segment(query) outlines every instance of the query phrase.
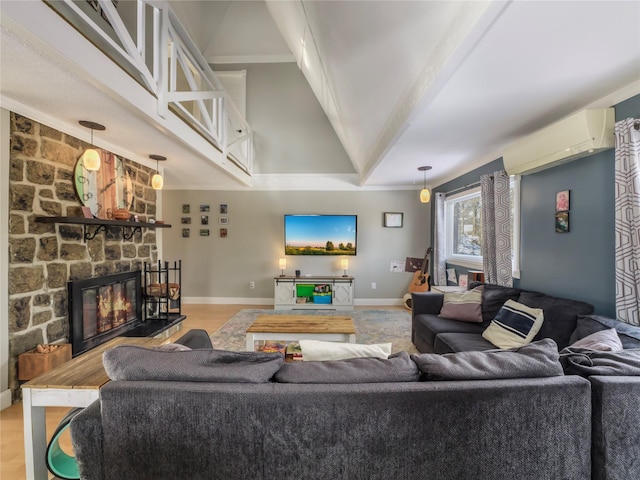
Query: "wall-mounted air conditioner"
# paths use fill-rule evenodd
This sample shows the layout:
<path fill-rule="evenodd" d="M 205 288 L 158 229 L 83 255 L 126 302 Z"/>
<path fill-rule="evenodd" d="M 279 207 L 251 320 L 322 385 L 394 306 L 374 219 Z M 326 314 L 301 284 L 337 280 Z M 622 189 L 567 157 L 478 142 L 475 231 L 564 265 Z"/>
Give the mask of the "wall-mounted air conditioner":
<path fill-rule="evenodd" d="M 525 137 L 515 142 L 505 149 L 503 156 L 504 166 L 509 175 L 533 173 L 550 167 L 615 147 L 614 126 L 615 121 L 613 108 L 583 110 Z"/>

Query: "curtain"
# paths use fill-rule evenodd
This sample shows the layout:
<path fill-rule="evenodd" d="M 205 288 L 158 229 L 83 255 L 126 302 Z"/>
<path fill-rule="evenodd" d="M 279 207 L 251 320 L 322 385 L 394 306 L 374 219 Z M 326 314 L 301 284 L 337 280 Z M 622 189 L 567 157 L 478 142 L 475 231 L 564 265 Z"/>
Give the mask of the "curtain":
<path fill-rule="evenodd" d="M 510 180 L 505 171 L 498 171 L 492 175 L 482 175 L 480 180 L 481 186 L 482 216 L 482 249 L 484 274 L 486 283 L 512 287 L 512 284 L 511 217 Z"/>
<path fill-rule="evenodd" d="M 435 220 L 433 270 L 434 284 L 438 286 L 447 286 L 446 271 L 446 266 L 445 261 L 446 257 L 445 246 L 445 220 L 444 216 L 445 210 L 445 201 L 446 195 L 443 193 L 435 193 Z"/>
<path fill-rule="evenodd" d="M 629 118 L 615 123 L 616 146 L 615 151 L 615 270 L 616 292 L 616 316 L 619 321 L 635 325 L 640 325 L 640 132 L 635 127 L 640 125 L 640 121 Z"/>

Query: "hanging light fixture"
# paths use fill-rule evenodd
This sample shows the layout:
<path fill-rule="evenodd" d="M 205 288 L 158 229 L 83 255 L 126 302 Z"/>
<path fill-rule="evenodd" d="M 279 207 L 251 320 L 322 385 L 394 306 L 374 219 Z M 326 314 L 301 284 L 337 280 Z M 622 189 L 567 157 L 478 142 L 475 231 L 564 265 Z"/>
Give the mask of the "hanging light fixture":
<path fill-rule="evenodd" d="M 152 186 L 154 190 L 161 190 L 163 187 L 163 177 L 159 174 L 158 163 L 160 161 L 165 161 L 166 157 L 159 155 L 152 154 L 148 157 L 156 161 L 156 172 L 153 176 L 151 182 Z"/>
<path fill-rule="evenodd" d="M 90 121 L 82 120 L 78 122 L 82 126 L 91 129 L 91 147 L 85 150 L 81 158 L 85 169 L 91 171 L 95 171 L 99 170 L 101 163 L 100 154 L 97 150 L 93 148 L 93 130 L 105 131 L 106 127 L 100 124 Z"/>
<path fill-rule="evenodd" d="M 418 170 L 423 172 L 424 174 L 424 179 L 423 188 L 420 193 L 420 199 L 421 203 L 429 203 L 431 195 L 429 190 L 427 189 L 426 184 L 426 171 L 430 170 L 433 167 L 429 166 L 420 166 L 422 167 L 418 167 Z"/>

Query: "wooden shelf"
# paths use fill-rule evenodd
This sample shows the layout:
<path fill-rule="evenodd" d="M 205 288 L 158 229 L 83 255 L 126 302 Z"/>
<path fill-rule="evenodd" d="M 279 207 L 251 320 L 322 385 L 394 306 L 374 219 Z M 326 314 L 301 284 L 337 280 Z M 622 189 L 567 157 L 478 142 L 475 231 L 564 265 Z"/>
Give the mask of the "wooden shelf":
<path fill-rule="evenodd" d="M 123 220 L 114 220 L 94 218 L 54 216 L 36 216 L 35 221 L 39 223 L 50 223 L 83 225 L 84 231 L 84 241 L 93 239 L 100 232 L 108 227 L 122 227 L 123 240 L 128 240 L 132 238 L 136 232 L 140 231 L 144 228 L 156 229 L 157 228 L 171 228 L 171 224 L 129 221 Z M 91 225 L 98 227 L 91 234 L 86 228 Z M 132 229 L 129 233 L 124 232 L 126 227 Z"/>

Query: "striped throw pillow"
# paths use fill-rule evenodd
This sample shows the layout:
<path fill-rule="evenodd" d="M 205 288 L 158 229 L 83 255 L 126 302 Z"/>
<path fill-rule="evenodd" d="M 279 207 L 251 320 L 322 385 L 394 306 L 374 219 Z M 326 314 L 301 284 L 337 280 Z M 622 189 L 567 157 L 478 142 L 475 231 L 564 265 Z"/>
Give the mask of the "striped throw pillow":
<path fill-rule="evenodd" d="M 484 338 L 499 348 L 511 348 L 518 347 L 529 344 L 534 338 L 540 329 L 544 320 L 543 309 L 532 308 L 512 300 L 507 300 L 503 306 L 487 328 L 483 333 Z"/>

